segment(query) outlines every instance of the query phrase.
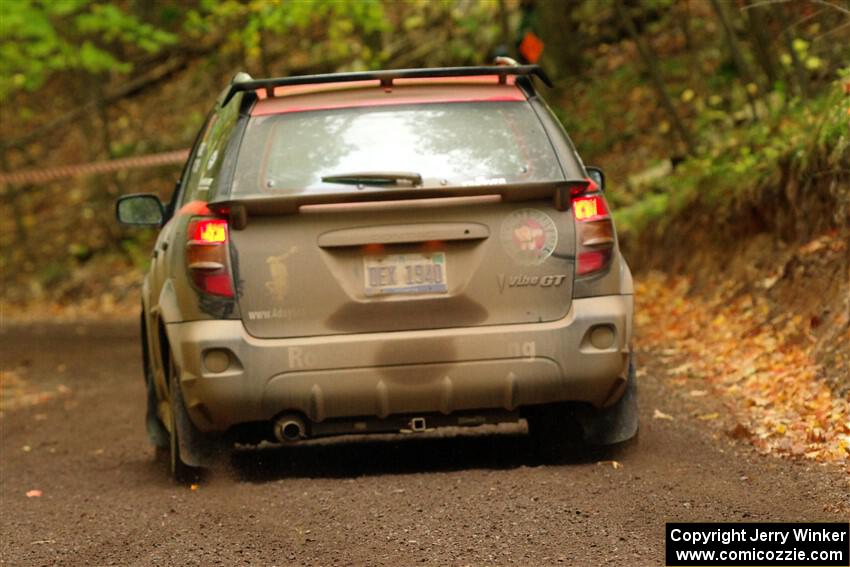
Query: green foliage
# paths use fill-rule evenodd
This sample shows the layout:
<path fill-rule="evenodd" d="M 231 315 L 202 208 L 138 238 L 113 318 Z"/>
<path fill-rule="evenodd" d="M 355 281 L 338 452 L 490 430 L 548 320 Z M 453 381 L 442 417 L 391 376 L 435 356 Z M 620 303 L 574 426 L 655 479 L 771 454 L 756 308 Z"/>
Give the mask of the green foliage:
<path fill-rule="evenodd" d="M 184 26 L 189 35 L 198 38 L 208 34 L 222 34 L 227 36 L 226 48 L 235 51 L 241 50 L 252 60 L 261 58 L 265 37 L 293 39 L 295 35 L 302 37 L 307 36 L 311 38 L 310 53 L 317 61 L 346 59 L 356 55 L 361 57 L 367 65 L 372 64 L 378 55 L 361 39 L 390 29 L 384 10 L 384 4 L 377 0 L 342 1 L 326 0 L 303 0 L 296 2 L 270 2 L 259 0 L 244 2 L 236 0 L 203 0 L 198 8 L 189 11 Z"/>
<path fill-rule="evenodd" d="M 32 91 L 38 89 L 52 73 L 62 71 L 82 71 L 94 74 L 106 72 L 126 73 L 132 71 L 132 64 L 114 53 L 121 50 L 137 50 L 148 53 L 155 53 L 164 46 L 176 42 L 176 36 L 158 29 L 114 4 L 87 0 L 0 0 L 0 98 L 4 98 L 14 91 L 24 89 Z"/>
<path fill-rule="evenodd" d="M 264 0 L 225 0 L 216 2 L 205 0 L 186 12 L 183 28 L 190 37 L 202 42 L 211 37 L 223 38 L 222 53 L 239 56 L 251 73 L 324 72 L 376 68 L 388 65 L 393 66 L 481 64 L 492 56 L 494 46 L 502 40 L 498 17 L 498 3 L 491 0 L 477 0 L 460 2 L 420 0 L 397 2 L 386 0 L 303 0 L 296 2 L 268 2 Z"/>
<path fill-rule="evenodd" d="M 66 278 L 70 270 L 66 262 L 59 261 L 53 261 L 44 266 L 39 272 L 38 277 L 39 282 L 45 287 L 49 287 L 58 283 Z"/>
<path fill-rule="evenodd" d="M 702 155 L 689 158 L 669 176 L 647 188 L 632 205 L 614 211 L 620 231 L 636 233 L 650 228 L 662 232 L 677 213 L 698 202 L 704 210 L 727 210 L 754 199 L 764 187 L 779 185 L 783 166 L 795 172 L 807 172 L 821 156 L 837 164 L 847 156 L 850 145 L 850 126 L 847 119 L 850 114 L 850 100 L 842 92 L 842 81 L 837 81 L 821 96 L 804 102 L 797 99 L 773 109 L 770 115 L 758 122 L 748 122 L 736 128 L 724 128 L 724 137 L 711 144 Z M 838 73 L 843 77 L 850 76 L 850 68 Z"/>
<path fill-rule="evenodd" d="M 150 246 L 153 241 L 154 231 L 146 229 L 138 231 L 130 238 L 125 238 L 120 241 L 120 247 L 134 268 L 140 271 L 144 271 L 148 269 L 150 262 Z"/>

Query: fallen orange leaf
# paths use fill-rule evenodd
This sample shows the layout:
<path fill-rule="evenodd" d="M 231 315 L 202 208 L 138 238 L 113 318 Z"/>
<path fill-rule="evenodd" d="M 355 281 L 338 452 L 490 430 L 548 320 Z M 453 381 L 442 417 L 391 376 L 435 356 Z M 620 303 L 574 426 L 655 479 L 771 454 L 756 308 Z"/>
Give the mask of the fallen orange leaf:
<path fill-rule="evenodd" d="M 653 419 L 666 420 L 670 420 L 671 422 L 675 418 L 671 415 L 663 412 L 657 409 L 655 409 L 653 415 Z"/>

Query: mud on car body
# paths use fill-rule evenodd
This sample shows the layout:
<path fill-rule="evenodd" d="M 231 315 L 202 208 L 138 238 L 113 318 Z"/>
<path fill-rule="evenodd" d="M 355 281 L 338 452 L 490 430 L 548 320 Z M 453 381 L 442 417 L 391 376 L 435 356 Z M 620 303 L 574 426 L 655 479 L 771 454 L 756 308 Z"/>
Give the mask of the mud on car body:
<path fill-rule="evenodd" d="M 241 73 L 224 90 L 198 136 L 170 204 L 150 195 L 126 195 L 116 205 L 120 222 L 161 227 L 142 292 L 142 332 L 148 404 L 147 425 L 152 442 L 169 455 L 173 474 L 184 477 L 239 442 L 269 440 L 288 443 L 321 436 L 477 425 L 527 419 L 532 433 L 555 445 L 571 439 L 602 445 L 632 438 L 637 428 L 635 380 L 630 350 L 633 305 L 631 273 L 620 252 L 604 193 L 602 171 L 584 166 L 566 134 L 533 86 L 534 77 L 545 79 L 536 66 L 499 66 L 373 72 L 255 80 Z"/>

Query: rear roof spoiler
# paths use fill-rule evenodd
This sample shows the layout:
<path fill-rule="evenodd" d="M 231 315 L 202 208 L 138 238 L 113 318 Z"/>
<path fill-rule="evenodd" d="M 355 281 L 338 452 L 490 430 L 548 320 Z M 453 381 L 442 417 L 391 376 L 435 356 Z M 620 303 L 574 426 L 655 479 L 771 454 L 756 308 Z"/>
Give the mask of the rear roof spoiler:
<path fill-rule="evenodd" d="M 267 96 L 272 99 L 276 87 L 299 85 L 338 83 L 373 80 L 378 80 L 383 88 L 392 87 L 395 79 L 484 76 L 496 76 L 500 84 L 505 84 L 508 76 L 530 77 L 536 76 L 547 86 L 551 88 L 553 84 L 541 67 L 537 65 L 500 65 L 496 66 L 481 66 L 405 69 L 309 75 L 262 79 L 252 79 L 246 73 L 239 73 L 221 95 L 220 107 L 224 107 L 238 92 L 251 92 L 264 89 Z"/>
<path fill-rule="evenodd" d="M 245 227 L 249 216 L 272 216 L 298 213 L 304 206 L 327 205 L 338 205 L 358 203 L 385 203 L 390 202 L 401 205 L 407 200 L 413 207 L 416 202 L 445 200 L 446 204 L 459 198 L 482 196 L 493 196 L 500 202 L 518 202 L 551 198 L 556 210 L 566 210 L 570 207 L 572 196 L 586 191 L 591 185 L 587 179 L 491 185 L 424 188 L 391 188 L 367 187 L 361 190 L 320 193 L 305 193 L 286 195 L 254 195 L 241 198 L 226 198 L 209 202 L 208 208 L 219 215 L 229 215 L 233 228 L 238 230 Z"/>

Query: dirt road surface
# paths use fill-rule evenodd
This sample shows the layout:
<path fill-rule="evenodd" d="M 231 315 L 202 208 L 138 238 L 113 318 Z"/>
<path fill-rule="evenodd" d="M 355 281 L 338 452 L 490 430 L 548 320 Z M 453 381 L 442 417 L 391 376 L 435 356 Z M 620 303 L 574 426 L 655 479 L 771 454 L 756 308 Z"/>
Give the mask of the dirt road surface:
<path fill-rule="evenodd" d="M 148 445 L 143 426 L 143 387 L 136 329 L 129 323 L 0 327 L 0 368 L 43 403 L 8 409 L 8 402 L 0 421 L 0 565 L 102 565 L 423 566 L 663 565 L 665 521 L 848 521 L 850 500 L 846 474 L 836 468 L 790 462 L 759 455 L 693 416 L 712 410 L 712 399 L 689 400 L 666 386 L 653 353 L 640 353 L 642 425 L 639 442 L 617 452 L 574 455 L 558 462 L 542 461 L 520 428 L 347 440 L 287 448 L 270 448 L 237 454 L 230 468 L 194 488 L 172 484 Z M 655 408 L 676 419 L 652 419 Z"/>

